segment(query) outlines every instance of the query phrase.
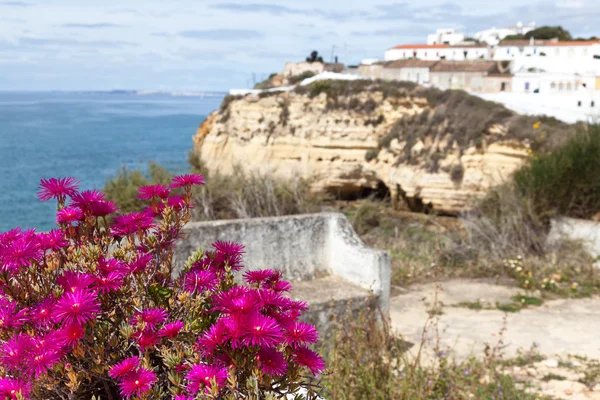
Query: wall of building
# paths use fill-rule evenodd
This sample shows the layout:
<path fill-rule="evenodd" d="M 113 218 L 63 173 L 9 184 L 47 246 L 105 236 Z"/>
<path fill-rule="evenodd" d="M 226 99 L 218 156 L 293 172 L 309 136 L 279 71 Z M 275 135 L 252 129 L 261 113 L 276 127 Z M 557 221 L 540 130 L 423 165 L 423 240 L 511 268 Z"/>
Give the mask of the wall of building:
<path fill-rule="evenodd" d="M 286 77 L 301 75 L 303 73 L 307 72 L 311 72 L 317 74 L 321 73 L 325 71 L 325 64 L 318 62 L 308 63 L 310 62 L 303 62 L 297 63 L 293 62 L 289 62 L 285 64 L 284 73 Z"/>
<path fill-rule="evenodd" d="M 493 52 L 493 60 L 512 60 L 521 57 L 545 57 L 549 59 L 561 59 L 573 61 L 578 60 L 593 60 L 595 55 L 600 57 L 600 44 L 594 44 L 590 45 L 576 45 L 570 46 L 566 45 L 554 46 L 550 45 L 536 46 L 529 45 L 521 46 L 497 46 Z"/>
<path fill-rule="evenodd" d="M 485 84 L 485 73 L 479 72 L 446 72 L 430 71 L 430 79 L 431 84 L 442 89 L 456 89 L 478 91 L 483 91 Z"/>
<path fill-rule="evenodd" d="M 200 222 L 188 223 L 184 229 L 184 238 L 178 241 L 175 248 L 175 264 L 180 271 L 186 259 L 198 249 L 208 249 L 216 240 L 231 241 L 244 244 L 246 252 L 243 260 L 246 270 L 273 268 L 281 270 L 288 281 L 309 281 L 324 275 L 340 278 L 363 289 L 371 290 L 378 300 L 379 305 L 385 313 L 389 306 L 390 282 L 390 253 L 366 247 L 343 214 L 331 213 L 323 213 L 282 217 Z"/>
<path fill-rule="evenodd" d="M 429 68 L 415 67 L 404 67 L 400 68 L 383 68 L 381 72 L 381 79 L 387 80 L 404 81 L 410 81 L 415 82 L 421 84 L 429 82 Z"/>
<path fill-rule="evenodd" d="M 382 79 L 382 75 L 383 65 L 381 64 L 372 64 L 368 65 L 362 64 L 358 67 L 359 74 L 364 77 L 376 79 Z"/>
<path fill-rule="evenodd" d="M 554 93 L 569 92 L 586 91 L 596 87 L 596 77 L 593 75 L 587 75 L 559 73 L 533 72 L 518 72 L 514 74 L 512 87 L 514 92 L 520 92 L 525 93 L 532 92 L 537 89 L 543 93 Z M 582 87 L 585 82 L 587 88 Z"/>
<path fill-rule="evenodd" d="M 484 86 L 482 91 L 487 93 L 506 92 L 511 92 L 512 90 L 513 76 L 486 76 L 484 80 Z"/>

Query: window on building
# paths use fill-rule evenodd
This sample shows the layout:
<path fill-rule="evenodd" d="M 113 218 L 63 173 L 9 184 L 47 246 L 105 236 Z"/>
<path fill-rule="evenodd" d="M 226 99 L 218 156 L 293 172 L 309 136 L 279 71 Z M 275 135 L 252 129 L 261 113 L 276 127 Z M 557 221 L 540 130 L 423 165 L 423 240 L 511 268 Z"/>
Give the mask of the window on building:
<path fill-rule="evenodd" d="M 588 48 L 583 48 L 582 51 L 583 56 L 587 56 L 588 54 Z"/>
<path fill-rule="evenodd" d="M 530 86 L 529 82 L 525 82 L 525 90 L 528 91 L 530 87 Z"/>
<path fill-rule="evenodd" d="M 535 47 L 533 50 L 533 51 L 534 56 L 537 52 L 537 50 Z"/>
<path fill-rule="evenodd" d="M 551 90 L 552 89 L 555 89 L 556 87 L 556 83 L 554 82 L 553 81 L 550 85 Z"/>
<path fill-rule="evenodd" d="M 439 52 L 436 52 L 436 57 L 439 57 Z"/>
<path fill-rule="evenodd" d="M 558 56 L 560 55 L 560 50 L 561 49 L 557 48 L 555 50 L 555 55 Z"/>
<path fill-rule="evenodd" d="M 563 91 L 564 87 L 564 85 L 561 81 L 558 86 L 559 91 Z"/>
<path fill-rule="evenodd" d="M 571 82 L 568 82 L 566 85 L 566 89 L 567 91 L 571 91 L 572 86 Z"/>
<path fill-rule="evenodd" d="M 506 52 L 507 55 L 510 54 L 510 48 L 509 50 L 507 47 Z"/>
<path fill-rule="evenodd" d="M 568 52 L 569 56 L 573 56 L 574 54 L 574 49 L 572 48 L 570 48 Z"/>

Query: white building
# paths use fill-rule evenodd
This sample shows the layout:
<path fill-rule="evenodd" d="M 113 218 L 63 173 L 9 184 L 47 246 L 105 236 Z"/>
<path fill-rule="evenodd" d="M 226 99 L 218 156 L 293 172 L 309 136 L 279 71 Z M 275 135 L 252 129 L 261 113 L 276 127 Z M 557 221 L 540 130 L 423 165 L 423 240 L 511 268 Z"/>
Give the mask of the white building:
<path fill-rule="evenodd" d="M 455 28 L 443 28 L 441 29 L 437 29 L 435 34 L 428 34 L 427 40 L 427 44 L 430 45 L 440 44 L 453 45 L 458 44 L 463 42 L 465 37 L 463 33 L 456 32 Z"/>
<path fill-rule="evenodd" d="M 514 60 L 523 57 L 545 57 L 554 61 L 561 59 L 566 60 L 572 64 L 586 60 L 600 59 L 600 41 L 596 40 L 584 41 L 532 40 L 509 40 L 500 42 L 495 48 L 493 52 L 493 60 Z"/>
<path fill-rule="evenodd" d="M 496 45 L 502 40 L 508 36 L 513 35 L 521 34 L 523 35 L 537 28 L 535 22 L 531 22 L 529 25 L 525 25 L 521 22 L 519 22 L 513 27 L 495 28 L 495 27 L 481 31 L 477 32 L 474 36 L 475 39 L 481 42 L 484 42 L 490 45 Z"/>
<path fill-rule="evenodd" d="M 466 60 L 489 59 L 491 58 L 490 48 L 484 44 L 476 44 L 471 44 L 452 45 L 440 44 L 419 44 L 399 45 L 385 51 L 385 60 L 390 61 L 414 59 L 433 61 L 446 60 L 461 61 Z"/>
<path fill-rule="evenodd" d="M 596 76 L 590 73 L 584 74 L 579 74 L 552 72 L 545 72 L 520 71 L 513 74 L 512 92 L 529 93 L 581 93 L 594 91 L 596 86 Z"/>

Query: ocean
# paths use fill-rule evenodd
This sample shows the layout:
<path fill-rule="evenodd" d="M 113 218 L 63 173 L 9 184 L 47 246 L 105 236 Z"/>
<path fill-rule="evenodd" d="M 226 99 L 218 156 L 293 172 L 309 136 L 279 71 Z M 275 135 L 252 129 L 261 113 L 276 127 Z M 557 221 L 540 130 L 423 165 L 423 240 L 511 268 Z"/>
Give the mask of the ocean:
<path fill-rule="evenodd" d="M 188 169 L 187 156 L 192 147 L 192 138 L 198 126 L 209 113 L 218 108 L 223 98 L 223 94 L 208 94 L 204 96 L 174 96 L 167 94 L 104 93 L 32 92 L 10 93 L 0 93 L 0 233 L 15 227 L 32 228 L 45 231 L 55 227 L 55 206 L 54 202 L 42 203 L 36 197 L 40 178 L 72 176 L 81 181 L 81 189 L 101 189 L 106 181 L 117 174 L 120 168 L 145 168 L 150 160 L 159 162 L 174 172 L 184 172 Z"/>

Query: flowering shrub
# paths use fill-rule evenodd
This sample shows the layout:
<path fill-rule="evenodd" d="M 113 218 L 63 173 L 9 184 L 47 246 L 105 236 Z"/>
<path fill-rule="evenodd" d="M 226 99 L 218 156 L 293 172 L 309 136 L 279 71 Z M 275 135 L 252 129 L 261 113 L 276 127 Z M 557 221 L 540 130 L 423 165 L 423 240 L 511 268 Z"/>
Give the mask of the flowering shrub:
<path fill-rule="evenodd" d="M 156 185 L 139 188 L 139 197 L 149 202 L 145 211 L 116 216 L 112 225 L 106 217 L 117 212 L 115 204 L 96 191 L 78 191 L 78 182 L 71 178 L 42 180 L 39 195 L 41 201 L 58 200 L 57 229 L 44 233 L 16 228 L 0 235 L 0 399 L 40 399 L 127 398 L 187 400 L 197 398 L 223 399 L 279 397 L 297 394 L 302 388 L 309 398 L 313 393 L 312 374 L 319 374 L 324 367 L 323 359 L 307 347 L 319 340 L 315 327 L 298 320 L 307 307 L 305 303 L 293 301 L 283 294 L 291 288 L 278 271 L 269 270 L 248 271 L 243 275 L 246 285 L 234 282 L 234 273 L 242 269 L 243 246 L 229 242 L 215 242 L 211 251 L 198 251 L 189 258 L 181 271 L 174 271 L 173 246 L 190 214 L 192 186 L 205 183 L 201 175 L 182 175 L 174 178 L 171 185 Z"/>

